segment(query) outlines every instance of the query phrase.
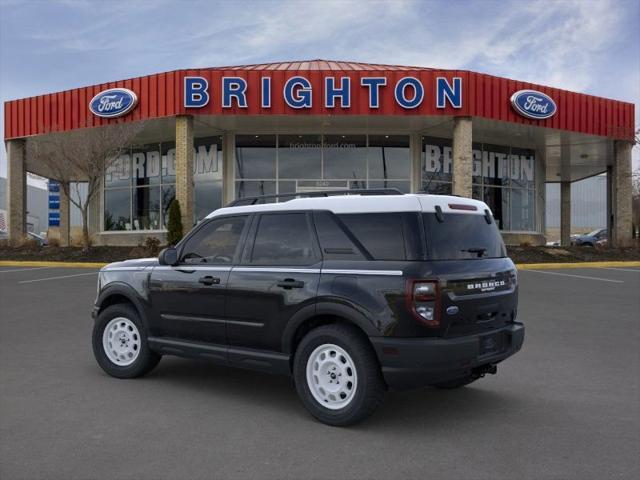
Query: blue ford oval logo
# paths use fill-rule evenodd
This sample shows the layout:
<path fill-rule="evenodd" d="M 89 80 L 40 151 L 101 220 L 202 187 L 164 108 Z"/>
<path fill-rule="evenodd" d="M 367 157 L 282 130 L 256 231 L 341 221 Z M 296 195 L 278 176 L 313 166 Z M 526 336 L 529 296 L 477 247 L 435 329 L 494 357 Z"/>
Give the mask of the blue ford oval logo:
<path fill-rule="evenodd" d="M 541 120 L 550 118 L 556 113 L 557 109 L 555 102 L 547 94 L 532 90 L 521 90 L 514 93 L 511 97 L 511 103 L 514 109 L 521 115 L 528 118 Z"/>
<path fill-rule="evenodd" d="M 138 99 L 136 94 L 131 90 L 123 88 L 112 88 L 101 92 L 92 98 L 89 104 L 89 108 L 94 115 L 105 118 L 113 118 L 125 115 L 133 109 L 137 105 Z"/>
<path fill-rule="evenodd" d="M 457 306 L 450 306 L 448 307 L 447 307 L 446 311 L 448 315 L 454 315 L 458 313 L 459 311 L 459 307 Z"/>

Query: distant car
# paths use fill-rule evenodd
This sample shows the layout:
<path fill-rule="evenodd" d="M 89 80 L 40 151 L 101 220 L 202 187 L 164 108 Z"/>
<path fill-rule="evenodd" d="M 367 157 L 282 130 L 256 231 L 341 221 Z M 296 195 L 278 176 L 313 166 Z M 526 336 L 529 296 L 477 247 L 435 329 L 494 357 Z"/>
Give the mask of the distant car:
<path fill-rule="evenodd" d="M 38 244 L 40 246 L 46 246 L 48 245 L 48 241 L 46 237 L 37 234 L 33 232 L 27 232 L 27 238 L 31 240 L 35 240 Z"/>
<path fill-rule="evenodd" d="M 27 238 L 33 240 L 37 241 L 39 246 L 46 246 L 48 245 L 48 241 L 46 237 L 36 234 L 32 232 L 27 232 Z M 0 230 L 0 240 L 6 240 L 9 238 L 8 233 L 6 230 Z"/>
<path fill-rule="evenodd" d="M 597 244 L 602 244 L 602 242 L 607 240 L 608 236 L 607 229 L 597 229 L 585 235 L 578 235 L 572 238 L 572 244 L 578 246 L 589 246 L 593 247 Z"/>

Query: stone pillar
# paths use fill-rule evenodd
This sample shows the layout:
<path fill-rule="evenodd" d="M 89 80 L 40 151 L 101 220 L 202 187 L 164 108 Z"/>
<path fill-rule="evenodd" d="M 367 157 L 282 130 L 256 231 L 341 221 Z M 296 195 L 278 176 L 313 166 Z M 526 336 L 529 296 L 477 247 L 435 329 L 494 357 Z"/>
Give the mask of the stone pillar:
<path fill-rule="evenodd" d="M 235 135 L 231 133 L 224 133 L 223 138 L 222 153 L 223 157 L 222 174 L 222 179 L 223 183 L 222 190 L 223 194 L 222 203 L 223 206 L 229 203 L 235 199 Z"/>
<path fill-rule="evenodd" d="M 416 193 L 422 191 L 422 181 L 421 177 L 422 159 L 422 136 L 418 133 L 410 135 L 411 174 L 411 192 Z"/>
<path fill-rule="evenodd" d="M 70 203 L 68 195 L 65 192 L 65 187 L 67 190 L 71 187 L 68 184 L 63 186 L 62 182 L 60 182 L 60 213 L 59 236 L 60 246 L 65 247 L 70 246 Z"/>
<path fill-rule="evenodd" d="M 182 217 L 183 233 L 186 234 L 193 227 L 195 219 L 194 196 L 194 183 L 193 179 L 194 165 L 194 139 L 193 116 L 176 116 L 176 138 L 175 142 L 176 146 L 176 156 L 175 161 L 176 169 L 176 198 L 180 204 Z"/>
<path fill-rule="evenodd" d="M 27 212 L 26 208 L 27 198 L 27 193 L 25 161 L 25 141 L 21 139 L 11 140 L 6 142 L 7 152 L 7 219 L 8 234 L 10 243 L 15 244 L 20 243 L 24 238 L 27 232 L 26 225 L 26 220 Z"/>
<path fill-rule="evenodd" d="M 560 183 L 560 200 L 561 204 L 560 209 L 560 244 L 563 246 L 570 246 L 571 222 L 571 181 L 564 181 Z"/>
<path fill-rule="evenodd" d="M 454 117 L 452 158 L 453 166 L 453 175 L 452 194 L 472 198 L 472 169 L 473 165 L 472 148 L 472 121 L 470 117 Z"/>
<path fill-rule="evenodd" d="M 632 143 L 618 140 L 615 144 L 615 155 L 612 180 L 611 185 L 612 189 L 613 219 L 611 245 L 617 247 L 626 247 L 632 245 L 632 175 L 631 166 L 632 158 L 631 154 L 632 148 Z"/>

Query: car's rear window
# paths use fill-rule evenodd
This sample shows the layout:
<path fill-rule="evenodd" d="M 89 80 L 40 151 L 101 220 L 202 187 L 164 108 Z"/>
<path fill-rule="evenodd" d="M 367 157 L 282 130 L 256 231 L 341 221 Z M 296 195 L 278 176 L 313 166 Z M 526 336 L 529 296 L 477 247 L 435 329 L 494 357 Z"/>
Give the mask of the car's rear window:
<path fill-rule="evenodd" d="M 506 252 L 502 238 L 494 221 L 488 224 L 484 215 L 455 213 L 444 214 L 440 222 L 434 213 L 424 213 L 423 218 L 429 259 L 438 260 L 471 259 L 486 258 L 497 258 L 506 256 Z"/>
<path fill-rule="evenodd" d="M 417 260 L 422 258 L 422 248 L 420 243 L 419 226 L 419 216 L 412 212 L 395 212 L 389 213 L 341 214 L 337 217 L 375 260 Z"/>

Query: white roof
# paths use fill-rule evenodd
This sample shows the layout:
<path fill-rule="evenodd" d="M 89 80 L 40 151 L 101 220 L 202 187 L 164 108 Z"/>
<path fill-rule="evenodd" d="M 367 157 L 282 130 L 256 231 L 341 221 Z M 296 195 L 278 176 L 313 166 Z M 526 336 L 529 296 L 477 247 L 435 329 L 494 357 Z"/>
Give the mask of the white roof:
<path fill-rule="evenodd" d="M 307 210 L 327 210 L 337 214 L 357 213 L 412 212 L 435 212 L 435 208 L 438 204 L 444 213 L 459 213 L 484 215 L 485 210 L 491 210 L 484 202 L 467 198 L 454 196 L 421 194 L 387 195 L 363 195 L 351 194 L 349 195 L 334 195 L 326 197 L 315 197 L 297 198 L 277 203 L 273 203 L 219 208 L 209 214 L 206 218 L 232 214 L 276 211 Z M 454 206 L 463 206 L 476 207 L 476 210 L 463 210 Z"/>

